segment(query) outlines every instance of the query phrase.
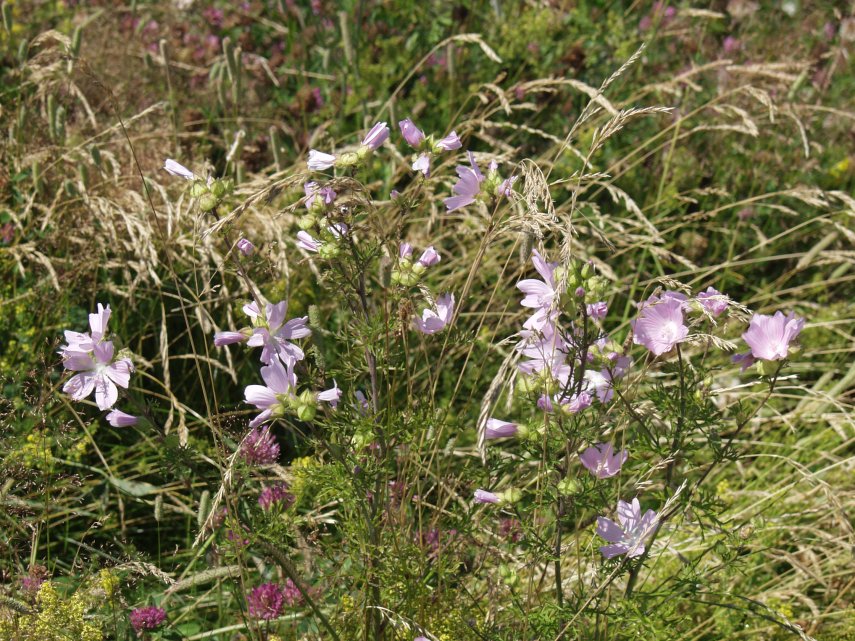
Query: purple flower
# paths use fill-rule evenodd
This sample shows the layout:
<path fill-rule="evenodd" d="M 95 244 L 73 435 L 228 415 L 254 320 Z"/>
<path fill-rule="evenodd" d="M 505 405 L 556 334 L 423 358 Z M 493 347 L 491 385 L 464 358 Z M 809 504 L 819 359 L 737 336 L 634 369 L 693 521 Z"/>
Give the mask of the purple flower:
<path fill-rule="evenodd" d="M 633 342 L 644 346 L 658 356 L 670 351 L 679 343 L 684 341 L 688 334 L 688 327 L 683 324 L 683 303 L 678 297 L 665 297 L 655 302 L 644 303 L 640 316 L 631 323 L 633 331 Z"/>
<path fill-rule="evenodd" d="M 399 257 L 402 259 L 410 259 L 413 253 L 413 247 L 408 243 L 404 242 L 399 245 Z"/>
<path fill-rule="evenodd" d="M 270 365 L 261 368 L 260 373 L 267 386 L 257 385 L 250 385 L 245 388 L 245 399 L 247 403 L 252 404 L 263 411 L 252 420 L 249 425 L 254 428 L 268 420 L 281 414 L 284 401 L 293 396 L 297 381 L 293 372 L 285 366 L 278 359 L 272 361 Z"/>
<path fill-rule="evenodd" d="M 608 304 L 603 301 L 596 302 L 586 305 L 586 313 L 591 319 L 598 322 L 603 320 L 606 316 L 608 311 Z"/>
<path fill-rule="evenodd" d="M 237 241 L 236 246 L 241 253 L 245 256 L 249 256 L 255 251 L 255 247 L 247 238 L 242 238 Z"/>
<path fill-rule="evenodd" d="M 417 263 L 421 265 L 426 268 L 434 265 L 440 262 L 440 255 L 436 251 L 433 246 L 426 248 L 418 260 Z"/>
<path fill-rule="evenodd" d="M 462 144 L 458 136 L 454 130 L 449 135 L 439 140 L 436 144 L 434 150 L 450 151 L 458 149 L 462 147 Z"/>
<path fill-rule="evenodd" d="M 317 398 L 320 401 L 328 402 L 333 409 L 336 409 L 342 394 L 341 390 L 337 386 L 337 384 L 334 379 L 334 387 L 318 393 Z"/>
<path fill-rule="evenodd" d="M 521 306 L 542 310 L 550 310 L 559 296 L 554 277 L 554 271 L 557 265 L 546 261 L 537 250 L 534 249 L 532 259 L 535 269 L 544 280 L 530 279 L 523 279 L 515 286 L 526 295 L 521 302 Z M 545 316 L 542 323 L 537 323 L 541 326 L 535 326 L 534 329 L 541 330 L 545 324 Z"/>
<path fill-rule="evenodd" d="M 805 320 L 791 313 L 786 316 L 779 311 L 772 316 L 756 314 L 751 318 L 748 330 L 741 336 L 750 347 L 753 358 L 770 361 L 779 360 L 787 357 L 790 343 L 798 336 L 805 324 Z"/>
<path fill-rule="evenodd" d="M 487 421 L 485 433 L 485 439 L 491 439 L 502 438 L 515 436 L 519 430 L 518 424 L 512 423 L 493 418 L 491 418 Z"/>
<path fill-rule="evenodd" d="M 253 428 L 244 439 L 240 447 L 240 454 L 247 464 L 254 465 L 270 465 L 276 463 L 279 457 L 280 451 L 280 446 L 270 431 L 270 426 Z"/>
<path fill-rule="evenodd" d="M 90 333 L 83 333 L 66 330 L 64 333 L 67 343 L 67 345 L 61 347 L 60 352 L 63 356 L 71 352 L 80 352 L 85 353 L 92 352 L 96 344 L 102 341 L 106 337 L 108 321 L 111 315 L 111 310 L 109 304 L 105 307 L 99 303 L 97 305 L 97 312 L 89 314 Z"/>
<path fill-rule="evenodd" d="M 287 301 L 282 301 L 275 304 L 267 304 L 263 316 L 259 310 L 258 304 L 254 301 L 243 307 L 243 311 L 252 319 L 254 327 L 252 334 L 247 341 L 247 345 L 251 347 L 263 347 L 260 359 L 262 363 L 269 364 L 277 356 L 288 368 L 305 357 L 301 349 L 289 341 L 310 336 L 311 332 L 308 326 L 308 316 L 299 317 L 286 321 L 287 307 Z"/>
<path fill-rule="evenodd" d="M 430 155 L 426 153 L 421 153 L 412 164 L 412 168 L 414 171 L 421 172 L 426 178 L 430 178 Z"/>
<path fill-rule="evenodd" d="M 728 297 L 712 287 L 710 287 L 704 292 L 700 292 L 696 297 L 703 307 L 713 316 L 717 317 L 727 310 L 730 301 Z"/>
<path fill-rule="evenodd" d="M 297 235 L 297 246 L 306 251 L 313 253 L 317 253 L 320 249 L 321 243 L 305 231 L 300 231 Z"/>
<path fill-rule="evenodd" d="M 260 493 L 258 499 L 258 503 L 262 510 L 267 511 L 271 510 L 275 506 L 280 505 L 284 508 L 290 507 L 295 501 L 295 497 L 289 490 L 289 485 L 283 482 L 273 485 L 264 487 Z"/>
<path fill-rule="evenodd" d="M 329 187 L 320 188 L 317 182 L 311 181 L 304 184 L 304 192 L 306 197 L 305 204 L 306 208 L 311 210 L 316 202 L 320 203 L 324 205 L 329 205 L 333 203 L 337 195 L 335 191 Z"/>
<path fill-rule="evenodd" d="M 740 364 L 740 370 L 743 372 L 749 367 L 755 363 L 755 359 L 751 351 L 747 352 L 733 355 L 731 358 L 731 362 L 735 364 Z"/>
<path fill-rule="evenodd" d="M 583 466 L 590 471 L 596 478 L 601 479 L 609 478 L 618 474 L 623 464 L 629 455 L 626 449 L 616 453 L 611 443 L 604 444 L 600 443 L 586 449 L 579 457 Z"/>
<path fill-rule="evenodd" d="M 454 295 L 449 293 L 439 297 L 436 302 L 436 311 L 429 309 L 424 309 L 421 318 L 417 317 L 414 318 L 414 323 L 417 329 L 425 334 L 433 334 L 443 330 L 450 321 L 453 314 L 455 301 Z"/>
<path fill-rule="evenodd" d="M 288 606 L 293 606 L 302 602 L 303 596 L 296 584 L 289 578 L 287 578 L 283 587 L 282 591 L 285 602 Z"/>
<path fill-rule="evenodd" d="M 481 188 L 481 183 L 486 179 L 478 167 L 472 152 L 467 152 L 471 167 L 459 165 L 456 169 L 459 179 L 452 189 L 456 196 L 450 197 L 444 200 L 449 212 L 468 205 L 474 202 Z"/>
<path fill-rule="evenodd" d="M 498 504 L 501 500 L 499 496 L 495 494 L 485 490 L 481 489 L 477 489 L 474 494 L 474 498 L 475 502 L 480 503 Z"/>
<path fill-rule="evenodd" d="M 310 149 L 307 165 L 310 170 L 321 171 L 332 167 L 336 161 L 336 156 L 315 150 L 316 149 Z"/>
<path fill-rule="evenodd" d="M 411 119 L 407 118 L 398 123 L 402 135 L 407 143 L 414 148 L 418 148 L 425 138 L 424 132 L 417 128 Z"/>
<path fill-rule="evenodd" d="M 92 352 L 72 351 L 69 345 L 62 351 L 64 368 L 79 372 L 67 381 L 62 389 L 74 400 L 80 401 L 87 397 L 94 391 L 96 403 L 100 410 L 110 409 L 118 399 L 118 386 L 128 388 L 130 375 L 134 370 L 132 362 L 124 357 L 113 362 L 114 348 L 112 341 L 104 341 L 94 345 Z"/>
<path fill-rule="evenodd" d="M 620 525 L 605 517 L 598 517 L 597 535 L 612 544 L 600 547 L 601 554 L 608 559 L 625 554 L 629 558 L 634 558 L 644 554 L 646 541 L 652 534 L 658 522 L 658 516 L 653 510 L 649 510 L 642 516 L 638 499 L 634 498 L 631 504 L 618 500 L 617 513 Z"/>
<path fill-rule="evenodd" d="M 233 331 L 228 331 L 216 332 L 214 336 L 214 345 L 219 347 L 240 342 L 244 342 L 248 340 L 252 333 L 248 330 L 247 332 Z"/>
<path fill-rule="evenodd" d="M 161 626 L 166 620 L 166 611 L 162 608 L 154 606 L 134 609 L 129 616 L 130 622 L 137 635 L 141 635 L 146 631 L 154 630 Z"/>
<path fill-rule="evenodd" d="M 253 589 L 247 597 L 248 612 L 251 617 L 262 620 L 271 620 L 279 617 L 282 611 L 285 599 L 282 589 L 278 584 L 272 583 L 265 583 Z"/>
<path fill-rule="evenodd" d="M 382 145 L 389 136 L 390 132 L 386 122 L 379 122 L 374 125 L 364 138 L 361 144 L 373 151 L 374 151 Z"/>
<path fill-rule="evenodd" d="M 116 409 L 114 409 L 106 415 L 106 419 L 111 426 L 118 427 L 123 427 L 137 425 L 139 418 Z"/>
<path fill-rule="evenodd" d="M 195 180 L 196 176 L 194 173 L 173 159 L 167 159 L 164 164 L 163 169 L 172 175 L 178 176 L 188 180 Z"/>

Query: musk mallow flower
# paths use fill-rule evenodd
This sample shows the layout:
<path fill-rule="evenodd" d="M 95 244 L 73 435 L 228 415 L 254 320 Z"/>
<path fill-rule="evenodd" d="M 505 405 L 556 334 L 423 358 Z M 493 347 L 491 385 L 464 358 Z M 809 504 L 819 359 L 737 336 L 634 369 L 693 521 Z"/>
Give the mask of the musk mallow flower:
<path fill-rule="evenodd" d="M 709 312 L 712 316 L 717 317 L 727 310 L 730 300 L 727 296 L 710 286 L 706 291 L 698 293 L 696 298 L 708 313 Z"/>
<path fill-rule="evenodd" d="M 653 533 L 658 523 L 658 515 L 652 510 L 647 510 L 642 517 L 639 500 L 635 497 L 630 504 L 619 499 L 617 509 L 617 514 L 620 525 L 605 517 L 598 517 L 597 534 L 611 544 L 599 548 L 605 558 L 610 559 L 616 556 L 625 555 L 629 558 L 635 558 L 642 555 L 645 551 L 647 541 Z"/>
<path fill-rule="evenodd" d="M 481 183 L 485 180 L 485 176 L 481 172 L 475 160 L 474 154 L 467 152 L 471 167 L 458 165 L 456 169 L 459 179 L 451 190 L 457 195 L 444 199 L 448 212 L 467 206 L 475 201 L 481 189 Z"/>
<path fill-rule="evenodd" d="M 187 180 L 195 180 L 197 177 L 193 172 L 173 159 L 166 159 L 163 168 L 165 170 L 172 175 L 178 176 Z"/>
<path fill-rule="evenodd" d="M 249 347 L 262 347 L 261 362 L 269 365 L 273 359 L 278 356 L 286 366 L 291 366 L 296 362 L 304 358 L 303 351 L 290 341 L 311 336 L 311 331 L 308 326 L 308 316 L 299 317 L 286 321 L 287 301 L 282 301 L 275 304 L 266 304 L 264 314 L 260 311 L 257 303 L 253 301 L 243 307 L 243 311 L 251 318 L 254 326 L 252 333 L 246 341 Z"/>
<path fill-rule="evenodd" d="M 265 385 L 250 385 L 245 388 L 245 401 L 263 411 L 250 422 L 249 426 L 255 428 L 271 418 L 282 416 L 292 397 L 297 383 L 295 374 L 287 368 L 278 359 L 273 361 L 268 365 L 261 368 L 260 372 Z"/>
<path fill-rule="evenodd" d="M 378 122 L 373 126 L 362 140 L 361 145 L 369 150 L 374 151 L 377 149 L 388 139 L 390 132 L 386 122 Z"/>
<path fill-rule="evenodd" d="M 582 465 L 587 469 L 598 479 L 603 479 L 611 477 L 618 474 L 623 464 L 627 459 L 629 453 L 625 449 L 618 452 L 615 451 L 612 443 L 599 443 L 587 448 L 579 456 Z"/>
<path fill-rule="evenodd" d="M 308 252 L 317 253 L 321 246 L 321 242 L 313 237 L 305 231 L 301 231 L 297 233 L 297 246 Z"/>
<path fill-rule="evenodd" d="M 684 342 L 688 334 L 688 327 L 684 324 L 683 311 L 683 302 L 677 297 L 664 297 L 655 302 L 644 304 L 638 318 L 632 321 L 631 325 L 633 330 L 633 343 L 642 345 L 658 356 L 670 351 L 679 343 Z"/>
<path fill-rule="evenodd" d="M 477 489 L 474 493 L 474 498 L 475 502 L 485 504 L 497 504 L 501 502 L 501 497 L 494 493 L 481 489 Z"/>
<path fill-rule="evenodd" d="M 252 242 L 245 238 L 242 238 L 237 241 L 236 246 L 239 251 L 245 256 L 249 256 L 254 253 L 255 247 Z"/>
<path fill-rule="evenodd" d="M 129 384 L 130 374 L 135 370 L 129 358 L 121 358 L 114 361 L 114 347 L 112 341 L 103 341 L 94 345 L 91 352 L 75 351 L 63 351 L 63 366 L 67 369 L 78 373 L 68 380 L 62 388 L 73 400 L 81 401 L 94 392 L 96 403 L 100 410 L 111 409 L 118 399 L 118 387 L 127 388 Z"/>
<path fill-rule="evenodd" d="M 311 149 L 308 157 L 307 164 L 309 169 L 315 171 L 322 171 L 328 169 L 334 165 L 337 159 L 335 155 L 326 153 Z"/>
<path fill-rule="evenodd" d="M 105 416 L 109 424 L 115 427 L 124 427 L 136 425 L 140 419 L 137 416 L 131 415 L 117 409 L 114 409 Z"/>
<path fill-rule="evenodd" d="M 559 292 L 554 275 L 557 264 L 548 262 L 535 248 L 532 255 L 532 262 L 536 270 L 543 280 L 531 279 L 524 279 L 517 283 L 517 287 L 525 296 L 521 302 L 522 306 L 530 308 L 547 310 L 552 308 L 559 296 Z"/>
<path fill-rule="evenodd" d="M 586 305 L 586 313 L 588 317 L 597 322 L 602 321 L 606 316 L 608 312 L 608 304 L 602 300 L 597 302 Z"/>
<path fill-rule="evenodd" d="M 485 439 L 493 439 L 511 437 L 515 436 L 519 431 L 519 425 L 515 423 L 500 420 L 493 418 L 489 418 L 486 424 L 485 435 Z"/>
<path fill-rule="evenodd" d="M 455 131 L 451 131 L 448 135 L 436 142 L 433 150 L 436 154 L 440 151 L 450 151 L 458 149 L 462 147 L 462 143 Z"/>
<path fill-rule="evenodd" d="M 754 314 L 750 321 L 748 330 L 741 336 L 748 345 L 752 355 L 755 359 L 771 361 L 786 359 L 791 342 L 797 337 L 804 327 L 805 319 L 796 316 L 792 313 L 785 315 L 779 311 L 772 316 L 759 314 Z"/>
<path fill-rule="evenodd" d="M 98 302 L 96 312 L 90 313 L 88 317 L 90 329 L 89 333 L 83 333 L 66 330 L 64 334 L 68 345 L 62 346 L 59 353 L 63 355 L 70 352 L 81 352 L 88 353 L 92 351 L 97 343 L 101 342 L 106 337 L 107 331 L 107 327 L 111 313 L 111 309 L 109 305 L 105 306 Z"/>
<path fill-rule="evenodd" d="M 342 393 L 335 380 L 332 388 L 322 391 L 317 394 L 317 400 L 320 401 L 328 402 L 333 409 L 336 409 L 342 395 Z"/>
<path fill-rule="evenodd" d="M 406 142 L 413 148 L 417 149 L 425 139 L 425 135 L 423 131 L 417 128 L 411 119 L 407 118 L 398 123 L 402 135 Z"/>
<path fill-rule="evenodd" d="M 424 250 L 417 262 L 417 264 L 424 268 L 430 267 L 440 262 L 440 256 L 433 246 L 431 246 Z"/>
<path fill-rule="evenodd" d="M 310 181 L 304 184 L 305 202 L 306 208 L 311 211 L 317 209 L 321 209 L 332 204 L 337 196 L 336 192 L 330 187 L 320 187 L 318 183 L 314 181 Z"/>
<path fill-rule="evenodd" d="M 414 317 L 414 323 L 415 327 L 424 334 L 433 334 L 443 330 L 450 321 L 453 315 L 455 300 L 453 294 L 449 293 L 441 296 L 436 300 L 436 311 L 429 309 L 423 309 L 421 317 Z"/>
<path fill-rule="evenodd" d="M 426 153 L 423 153 L 418 155 L 412 166 L 413 171 L 419 172 L 423 174 L 425 178 L 430 178 L 430 164 L 431 160 L 430 155 Z"/>

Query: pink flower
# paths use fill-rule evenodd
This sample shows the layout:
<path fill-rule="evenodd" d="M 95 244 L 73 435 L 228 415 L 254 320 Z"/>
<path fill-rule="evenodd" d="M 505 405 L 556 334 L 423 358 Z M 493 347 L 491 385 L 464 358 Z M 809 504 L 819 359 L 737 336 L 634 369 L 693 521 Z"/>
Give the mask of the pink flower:
<path fill-rule="evenodd" d="M 386 122 L 379 122 L 374 125 L 364 138 L 361 144 L 373 151 L 374 151 L 382 145 L 389 136 L 390 132 Z"/>
<path fill-rule="evenodd" d="M 341 390 L 337 386 L 337 384 L 334 379 L 334 387 L 318 393 L 317 398 L 320 401 L 328 402 L 333 409 L 336 409 L 342 394 Z"/>
<path fill-rule="evenodd" d="M 288 484 L 283 482 L 270 486 L 264 487 L 260 493 L 258 499 L 258 503 L 262 510 L 269 511 L 274 507 L 280 505 L 284 508 L 290 507 L 295 501 L 294 495 L 290 493 Z"/>
<path fill-rule="evenodd" d="M 333 203 L 337 195 L 335 191 L 329 187 L 320 188 L 317 182 L 311 181 L 304 184 L 304 192 L 306 197 L 305 204 L 306 208 L 311 210 L 317 201 L 327 206 Z"/>
<path fill-rule="evenodd" d="M 440 255 L 436 251 L 433 246 L 426 248 L 418 260 L 417 263 L 422 265 L 424 268 L 430 267 L 440 262 Z"/>
<path fill-rule="evenodd" d="M 546 310 L 551 308 L 559 296 L 554 277 L 554 270 L 558 264 L 547 262 L 538 251 L 533 251 L 532 261 L 536 270 L 544 280 L 530 279 L 525 279 L 517 283 L 517 288 L 526 295 L 521 302 L 521 306 Z M 534 328 L 540 330 L 543 326 Z"/>
<path fill-rule="evenodd" d="M 310 336 L 311 332 L 308 326 L 308 316 L 299 317 L 286 321 L 287 307 L 287 301 L 282 301 L 276 304 L 266 304 L 264 316 L 260 312 L 257 303 L 253 301 L 243 307 L 243 311 L 252 319 L 254 327 L 252 334 L 247 341 L 247 345 L 251 347 L 263 347 L 260 359 L 262 363 L 269 364 L 277 356 L 288 368 L 304 358 L 304 353 L 299 347 L 289 341 Z"/>
<path fill-rule="evenodd" d="M 407 143 L 414 148 L 418 148 L 425 139 L 425 135 L 423 131 L 417 128 L 411 119 L 407 118 L 398 123 L 402 135 Z"/>
<path fill-rule="evenodd" d="M 412 168 L 414 171 L 421 172 L 426 178 L 430 178 L 430 155 L 426 153 L 421 153 L 412 164 Z"/>
<path fill-rule="evenodd" d="M 92 352 L 96 344 L 100 342 L 106 337 L 108 321 L 111 315 L 111 310 L 109 304 L 105 307 L 99 303 L 97 305 L 97 312 L 89 314 L 90 333 L 83 333 L 66 330 L 64 333 L 67 344 L 61 348 L 59 353 L 64 356 L 70 352 L 80 352 L 87 353 Z"/>
<path fill-rule="evenodd" d="M 106 341 L 95 344 L 91 353 L 66 349 L 63 353 L 63 364 L 66 369 L 79 372 L 67 381 L 62 389 L 74 400 L 80 401 L 87 397 L 94 391 L 97 406 L 102 410 L 110 409 L 118 399 L 118 387 L 128 388 L 130 375 L 134 370 L 132 362 L 126 357 L 113 362 L 114 348 L 112 341 Z"/>
<path fill-rule="evenodd" d="M 713 316 L 717 317 L 728 309 L 730 300 L 728 297 L 712 287 L 710 287 L 704 292 L 700 292 L 696 297 L 703 307 Z"/>
<path fill-rule="evenodd" d="M 240 447 L 240 454 L 245 461 L 251 465 L 270 465 L 276 463 L 279 457 L 280 451 L 280 447 L 270 430 L 270 426 L 253 428 L 244 439 Z"/>
<path fill-rule="evenodd" d="M 279 413 L 284 401 L 293 396 L 297 382 L 295 374 L 291 371 L 276 358 L 267 366 L 261 368 L 260 373 L 266 385 L 250 385 L 245 388 L 245 401 L 263 411 L 248 424 L 254 428 L 274 417 Z"/>
<path fill-rule="evenodd" d="M 446 151 L 450 151 L 458 149 L 462 147 L 462 144 L 458 136 L 454 130 L 449 135 L 439 140 L 435 145 L 434 152 L 438 152 L 439 150 Z"/>
<path fill-rule="evenodd" d="M 749 367 L 755 363 L 755 359 L 750 350 L 747 352 L 738 354 L 734 354 L 731 358 L 731 362 L 740 365 L 740 370 L 743 372 Z"/>
<path fill-rule="evenodd" d="M 196 176 L 194 173 L 176 161 L 171 159 L 167 159 L 164 164 L 163 169 L 173 175 L 181 177 L 187 180 L 195 180 Z"/>
<path fill-rule="evenodd" d="M 456 169 L 459 179 L 452 189 L 456 196 L 450 197 L 444 201 L 449 212 L 468 205 L 474 202 L 481 188 L 481 183 L 486 179 L 478 167 L 472 152 L 467 152 L 471 167 L 459 165 Z"/>
<path fill-rule="evenodd" d="M 251 617 L 262 620 L 271 620 L 279 617 L 282 611 L 285 599 L 282 589 L 278 584 L 272 583 L 266 583 L 253 589 L 247 597 L 248 612 Z"/>
<path fill-rule="evenodd" d="M 309 153 L 307 164 L 310 170 L 321 171 L 332 167 L 336 161 L 336 156 L 315 150 L 311 149 Z"/>
<path fill-rule="evenodd" d="M 236 246 L 239 251 L 245 256 L 249 256 L 255 251 L 255 247 L 247 238 L 242 238 L 237 241 Z"/>
<path fill-rule="evenodd" d="M 787 357 L 790 344 L 799 334 L 804 326 L 805 320 L 791 313 L 786 316 L 779 311 L 773 316 L 754 314 L 750 322 L 749 327 L 742 337 L 748 345 L 754 358 L 769 361 L 780 360 Z"/>
<path fill-rule="evenodd" d="M 247 331 L 246 333 L 238 331 L 224 331 L 220 332 L 216 332 L 214 336 L 214 345 L 219 347 L 231 344 L 247 341 L 251 335 L 251 332 Z"/>
<path fill-rule="evenodd" d="M 138 417 L 126 413 L 116 409 L 115 409 L 106 415 L 106 419 L 111 426 L 118 427 L 123 427 L 136 425 L 139 421 Z"/>
<path fill-rule="evenodd" d="M 604 444 L 600 443 L 586 449 L 579 457 L 583 466 L 590 471 L 596 478 L 601 479 L 609 478 L 618 474 L 623 464 L 629 455 L 626 449 L 616 453 L 611 443 Z"/>
<path fill-rule="evenodd" d="M 439 297 L 436 302 L 436 311 L 429 309 L 424 309 L 421 318 L 417 317 L 414 318 L 414 323 L 417 329 L 423 333 L 428 335 L 436 333 L 444 329 L 451 319 L 453 314 L 455 301 L 454 295 L 449 293 Z"/>
<path fill-rule="evenodd" d="M 500 503 L 501 498 L 497 495 L 488 491 L 481 489 L 477 489 L 474 494 L 474 498 L 477 503 L 483 503 L 496 504 Z"/>
<path fill-rule="evenodd" d="M 635 558 L 644 554 L 646 542 L 652 534 L 658 522 L 658 516 L 653 510 L 649 510 L 642 516 L 638 499 L 634 498 L 631 504 L 618 500 L 617 513 L 620 526 L 608 518 L 598 517 L 597 535 L 612 544 L 600 547 L 601 554 L 608 559 L 625 554 L 629 558 Z"/>
<path fill-rule="evenodd" d="M 658 356 L 670 351 L 679 343 L 684 341 L 688 335 L 688 327 L 683 324 L 682 301 L 678 298 L 669 296 L 652 303 L 644 304 L 640 316 L 631 323 L 633 331 L 633 342 L 644 346 Z"/>
<path fill-rule="evenodd" d="M 141 635 L 147 631 L 154 630 L 161 626 L 166 620 L 166 614 L 165 609 L 153 606 L 135 609 L 129 615 L 130 622 L 137 635 Z"/>
<path fill-rule="evenodd" d="M 586 305 L 586 313 L 591 319 L 598 322 L 603 320 L 606 316 L 608 312 L 608 303 L 601 301 Z"/>
<path fill-rule="evenodd" d="M 485 439 L 491 439 L 502 438 L 515 436 L 519 430 L 519 426 L 517 424 L 493 418 L 491 418 L 487 421 L 485 433 Z"/>
<path fill-rule="evenodd" d="M 297 246 L 306 251 L 313 253 L 317 253 L 320 249 L 321 243 L 305 231 L 301 231 L 297 233 Z"/>

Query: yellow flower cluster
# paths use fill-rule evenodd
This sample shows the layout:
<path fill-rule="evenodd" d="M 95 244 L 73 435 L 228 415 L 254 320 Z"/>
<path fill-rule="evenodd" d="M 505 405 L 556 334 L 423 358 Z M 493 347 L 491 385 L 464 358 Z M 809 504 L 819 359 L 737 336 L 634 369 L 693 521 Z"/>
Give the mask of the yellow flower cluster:
<path fill-rule="evenodd" d="M 9 618 L 0 618 L 0 641 L 65 641 L 72 639 L 83 641 L 102 641 L 103 637 L 101 630 L 94 624 L 85 620 L 86 607 L 83 597 L 76 593 L 64 601 L 51 582 L 46 582 L 41 585 L 37 597 L 37 611 L 32 614 L 26 614 Z"/>

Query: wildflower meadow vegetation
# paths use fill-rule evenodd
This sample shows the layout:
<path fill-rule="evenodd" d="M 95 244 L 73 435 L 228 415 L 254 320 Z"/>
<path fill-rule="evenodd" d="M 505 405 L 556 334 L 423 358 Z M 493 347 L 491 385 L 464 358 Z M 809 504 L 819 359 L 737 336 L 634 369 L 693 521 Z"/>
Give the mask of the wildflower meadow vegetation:
<path fill-rule="evenodd" d="M 463 641 L 855 639 L 855 102 L 855 4 L 829 1 L 612 2 L 299 0 L 3 0 L 0 34 L 0 387 L 0 641 L 202 640 Z"/>

